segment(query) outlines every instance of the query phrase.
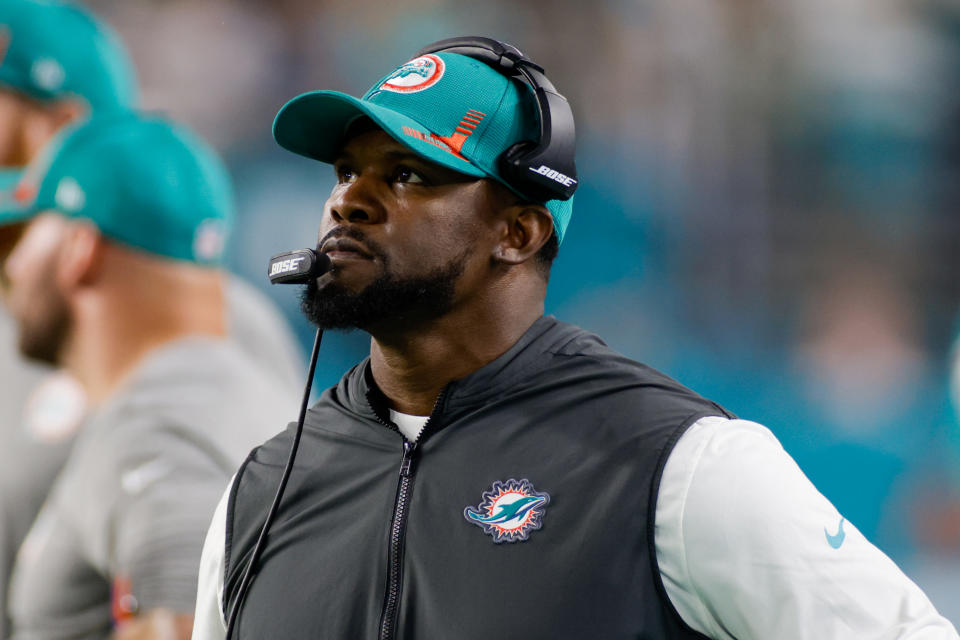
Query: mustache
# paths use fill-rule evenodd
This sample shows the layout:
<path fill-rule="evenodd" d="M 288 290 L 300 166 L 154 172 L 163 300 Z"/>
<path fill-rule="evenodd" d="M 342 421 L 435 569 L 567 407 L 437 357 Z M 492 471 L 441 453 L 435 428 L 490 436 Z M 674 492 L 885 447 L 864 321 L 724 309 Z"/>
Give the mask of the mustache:
<path fill-rule="evenodd" d="M 387 259 L 387 255 L 382 246 L 368 238 L 361 230 L 351 226 L 341 226 L 331 230 L 318 240 L 316 249 L 319 250 L 327 240 L 345 237 L 355 240 L 361 243 L 375 257 L 386 263 Z"/>

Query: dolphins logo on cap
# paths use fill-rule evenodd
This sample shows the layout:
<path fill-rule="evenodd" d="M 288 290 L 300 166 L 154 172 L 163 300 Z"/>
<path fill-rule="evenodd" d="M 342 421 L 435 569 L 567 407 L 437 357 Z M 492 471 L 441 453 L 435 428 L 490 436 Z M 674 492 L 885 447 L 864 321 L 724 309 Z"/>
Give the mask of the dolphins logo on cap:
<path fill-rule="evenodd" d="M 412 93 L 422 91 L 436 84 L 444 74 L 445 66 L 443 59 L 436 55 L 429 54 L 414 59 L 400 66 L 383 81 L 379 89 L 399 93 Z"/>

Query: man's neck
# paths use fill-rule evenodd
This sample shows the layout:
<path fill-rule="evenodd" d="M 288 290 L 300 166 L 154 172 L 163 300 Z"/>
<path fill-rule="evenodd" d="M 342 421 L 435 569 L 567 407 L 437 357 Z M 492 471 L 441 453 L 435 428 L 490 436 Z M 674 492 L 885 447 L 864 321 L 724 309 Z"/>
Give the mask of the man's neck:
<path fill-rule="evenodd" d="M 115 333 L 100 332 L 78 339 L 64 362 L 64 368 L 81 383 L 92 406 L 100 405 L 110 397 L 153 352 L 176 340 L 189 336 L 203 335 L 218 337 L 224 335 L 225 331 L 179 328 L 165 331 L 152 331 L 121 338 Z"/>
<path fill-rule="evenodd" d="M 106 400 L 153 351 L 175 340 L 192 335 L 219 337 L 226 335 L 223 295 L 220 276 L 211 273 L 199 275 L 189 286 L 174 287 L 155 278 L 143 286 L 155 289 L 154 295 L 137 295 L 130 291 L 92 292 L 75 300 L 73 329 L 64 350 L 62 364 L 83 386 L 92 404 L 99 404 Z"/>
<path fill-rule="evenodd" d="M 427 415 L 431 414 L 439 394 L 448 383 L 463 378 L 497 358 L 509 349 L 543 313 L 542 304 L 500 315 L 487 322 L 462 314 L 451 314 L 433 322 L 429 326 L 393 334 L 374 332 L 371 348 L 371 366 L 374 379 L 395 410 L 412 415 Z"/>

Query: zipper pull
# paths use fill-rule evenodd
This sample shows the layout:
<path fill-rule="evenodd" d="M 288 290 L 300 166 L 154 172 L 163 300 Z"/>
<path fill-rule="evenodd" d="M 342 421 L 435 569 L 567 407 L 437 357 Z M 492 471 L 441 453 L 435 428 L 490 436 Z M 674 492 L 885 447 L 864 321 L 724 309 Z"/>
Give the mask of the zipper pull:
<path fill-rule="evenodd" d="M 403 444 L 403 453 L 400 472 L 402 477 L 409 477 L 412 472 L 412 466 L 413 456 L 417 446 L 417 442 L 410 442 L 405 440 Z"/>

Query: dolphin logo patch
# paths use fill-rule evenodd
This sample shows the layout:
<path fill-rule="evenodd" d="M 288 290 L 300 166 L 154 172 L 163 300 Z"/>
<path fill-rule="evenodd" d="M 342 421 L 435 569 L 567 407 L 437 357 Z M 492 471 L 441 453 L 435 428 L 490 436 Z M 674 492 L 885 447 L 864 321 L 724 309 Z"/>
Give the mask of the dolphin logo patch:
<path fill-rule="evenodd" d="M 467 506 L 463 513 L 467 522 L 477 525 L 493 538 L 494 543 L 526 541 L 532 532 L 542 527 L 542 520 L 550 500 L 549 493 L 537 492 L 530 481 L 525 479 L 494 482 L 490 490 L 483 493 L 481 502 L 477 507 Z"/>
<path fill-rule="evenodd" d="M 434 85 L 444 76 L 445 64 L 442 58 L 431 53 L 412 60 L 402 65 L 389 75 L 381 84 L 379 88 L 381 90 L 405 94 L 420 92 Z"/>

